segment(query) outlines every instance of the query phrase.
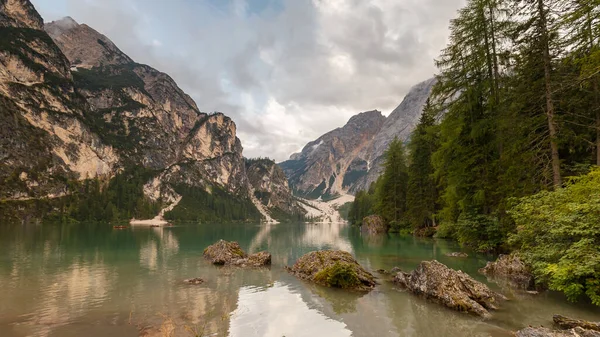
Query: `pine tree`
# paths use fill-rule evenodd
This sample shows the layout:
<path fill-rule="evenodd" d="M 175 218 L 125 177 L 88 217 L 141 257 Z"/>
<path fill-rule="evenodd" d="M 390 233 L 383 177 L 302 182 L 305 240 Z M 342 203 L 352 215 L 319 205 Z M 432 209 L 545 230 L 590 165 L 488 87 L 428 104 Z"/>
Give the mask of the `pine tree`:
<path fill-rule="evenodd" d="M 377 184 L 375 193 L 376 197 L 376 201 L 375 210 L 392 228 L 401 226 L 403 222 L 407 221 L 405 216 L 408 175 L 403 143 L 396 137 L 390 144 L 385 154 L 384 172 Z"/>
<path fill-rule="evenodd" d="M 407 201 L 407 216 L 413 228 L 417 229 L 436 225 L 435 214 L 438 210 L 438 202 L 439 196 L 436 182 L 433 175 L 434 169 L 431 162 L 432 156 L 438 146 L 438 141 L 435 126 L 437 112 L 433 108 L 428 98 L 418 125 L 412 135 L 411 141 L 409 145 L 410 155 L 410 164 L 408 170 Z"/>

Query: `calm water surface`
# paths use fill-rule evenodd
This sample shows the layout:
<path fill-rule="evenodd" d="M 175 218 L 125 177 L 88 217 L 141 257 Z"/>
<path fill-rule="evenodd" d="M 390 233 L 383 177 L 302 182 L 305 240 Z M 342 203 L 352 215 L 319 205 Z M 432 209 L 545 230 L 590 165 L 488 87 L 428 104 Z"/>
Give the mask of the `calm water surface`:
<path fill-rule="evenodd" d="M 436 259 L 455 269 L 460 269 L 498 289 L 502 289 L 476 273 L 492 257 L 472 254 L 466 259 L 447 258 L 444 253 L 461 250 L 454 243 L 395 236 L 368 237 L 345 225 L 311 225 L 303 224 L 255 225 L 187 224 L 169 228 L 143 228 L 116 230 L 107 225 L 65 225 L 5 226 L 0 228 L 0 336 L 140 336 L 262 336 L 510 336 L 510 331 L 530 325 L 550 325 L 551 314 L 559 313 L 592 320 L 600 320 L 600 310 L 587 305 L 567 303 L 560 294 L 549 293 L 533 296 L 502 291 L 512 299 L 488 321 L 446 309 L 399 290 L 385 280 L 371 293 L 362 295 L 307 284 L 287 274 L 282 267 L 293 264 L 302 254 L 319 249 L 339 249 L 351 252 L 363 266 L 373 271 L 397 266 L 410 271 L 422 260 Z M 220 239 L 238 241 L 244 250 L 251 252 L 267 250 L 274 255 L 271 269 L 246 270 L 212 266 L 202 259 L 202 249 Z M 184 285 L 181 280 L 200 276 L 207 281 L 201 286 Z"/>

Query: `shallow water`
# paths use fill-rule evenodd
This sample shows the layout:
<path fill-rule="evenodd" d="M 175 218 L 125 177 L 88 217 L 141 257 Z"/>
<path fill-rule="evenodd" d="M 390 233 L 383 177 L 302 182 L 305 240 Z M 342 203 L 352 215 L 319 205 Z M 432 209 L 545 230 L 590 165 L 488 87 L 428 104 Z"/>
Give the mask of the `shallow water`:
<path fill-rule="evenodd" d="M 143 228 L 116 230 L 107 225 L 76 225 L 6 226 L 0 228 L 0 336 L 139 336 L 202 336 L 442 336 L 510 336 L 510 331 L 530 325 L 551 325 L 551 315 L 557 313 L 593 320 L 600 320 L 600 310 L 589 305 L 568 303 L 559 293 L 544 293 L 537 296 L 525 295 L 502 290 L 510 299 L 488 321 L 446 309 L 399 290 L 385 280 L 371 293 L 363 295 L 315 286 L 298 280 L 284 271 L 283 266 L 292 264 L 304 253 L 319 249 L 341 249 L 351 252 L 363 266 L 373 271 L 397 266 L 410 271 L 422 260 L 437 259 L 453 268 L 462 270 L 482 281 L 488 281 L 476 272 L 491 256 L 472 254 L 466 259 L 445 257 L 444 253 L 461 250 L 453 242 L 396 236 L 368 237 L 345 225 L 308 225 L 304 224 L 252 225 L 190 224 L 167 228 Z M 244 250 L 251 252 L 267 250 L 274 255 L 271 269 L 246 270 L 212 266 L 202 259 L 202 249 L 220 239 L 238 241 Z M 198 287 L 183 284 L 182 279 L 200 277 L 207 281 Z"/>

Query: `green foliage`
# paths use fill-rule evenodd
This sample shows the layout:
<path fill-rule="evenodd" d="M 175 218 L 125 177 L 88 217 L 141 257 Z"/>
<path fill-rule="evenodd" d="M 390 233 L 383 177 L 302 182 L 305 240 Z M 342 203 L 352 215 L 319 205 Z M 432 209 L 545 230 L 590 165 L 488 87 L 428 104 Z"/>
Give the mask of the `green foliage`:
<path fill-rule="evenodd" d="M 349 221 L 349 216 L 352 208 L 353 202 L 348 202 L 338 207 L 338 211 L 342 219 Z"/>
<path fill-rule="evenodd" d="M 408 174 L 404 150 L 402 142 L 395 138 L 390 144 L 385 154 L 384 172 L 380 179 L 377 183 L 375 193 L 376 197 L 375 212 L 379 215 L 393 228 L 399 228 L 406 223 L 406 204 L 407 190 Z"/>
<path fill-rule="evenodd" d="M 564 292 L 571 301 L 585 295 L 596 305 L 600 305 L 600 169 L 596 169 L 587 175 L 571 179 L 564 188 L 552 192 L 544 191 L 532 196 L 521 198 L 509 212 L 517 226 L 517 232 L 510 237 L 510 241 L 520 252 L 525 261 L 531 265 L 538 282 L 546 283 L 551 289 Z"/>
<path fill-rule="evenodd" d="M 428 100 L 419 123 L 413 134 L 409 145 L 410 153 L 410 164 L 408 168 L 407 201 L 407 218 L 414 229 L 419 229 L 436 226 L 435 214 L 439 209 L 438 201 L 439 197 L 437 185 L 434 175 L 434 169 L 431 161 L 434 151 L 439 147 L 437 134 L 438 128 L 435 123 L 435 115 L 438 113 L 432 107 L 430 101 Z"/>
<path fill-rule="evenodd" d="M 353 288 L 361 284 L 356 271 L 353 266 L 343 262 L 337 262 L 333 265 L 323 269 L 314 275 L 314 279 L 316 282 L 330 287 L 341 288 L 345 289 L 348 288 Z"/>
<path fill-rule="evenodd" d="M 354 202 L 352 202 L 348 215 L 348 220 L 350 224 L 357 226 L 361 226 L 364 218 L 375 213 L 374 207 L 376 203 L 375 192 L 375 188 L 376 184 L 372 184 L 368 191 L 360 191 L 356 194 Z"/>
<path fill-rule="evenodd" d="M 133 218 L 152 218 L 158 214 L 161 208 L 161 203 L 148 200 L 143 194 L 143 186 L 154 176 L 154 172 L 143 168 L 135 167 L 118 174 L 114 178 L 107 182 L 96 179 L 90 179 L 83 182 L 76 187 L 77 192 L 70 197 L 70 202 L 60 211 L 79 221 L 112 221 L 127 220 Z"/>
<path fill-rule="evenodd" d="M 72 73 L 77 87 L 88 90 L 93 91 L 108 89 L 116 91 L 126 88 L 135 88 L 146 94 L 144 81 L 135 73 L 132 65 L 111 65 L 109 66 L 105 66 L 95 67 L 90 69 L 80 68 Z"/>
<path fill-rule="evenodd" d="M 183 197 L 180 203 L 172 210 L 165 214 L 165 218 L 172 220 L 199 221 L 203 222 L 220 221 L 256 221 L 260 220 L 261 216 L 257 209 L 247 197 L 237 197 L 217 187 L 212 188 L 209 193 L 205 188 L 180 185 L 174 188 L 177 193 Z"/>

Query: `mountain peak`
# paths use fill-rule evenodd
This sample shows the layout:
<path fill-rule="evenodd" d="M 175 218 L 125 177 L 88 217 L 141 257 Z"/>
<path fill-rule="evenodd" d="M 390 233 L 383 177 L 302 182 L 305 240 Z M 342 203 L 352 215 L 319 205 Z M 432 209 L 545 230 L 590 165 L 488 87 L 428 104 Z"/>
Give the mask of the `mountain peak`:
<path fill-rule="evenodd" d="M 108 38 L 85 24 L 80 24 L 70 17 L 65 18 L 45 24 L 44 28 L 51 37 L 71 62 L 74 65 L 85 68 L 90 68 L 104 65 L 127 64 L 134 62 L 125 54 Z"/>
<path fill-rule="evenodd" d="M 39 30 L 43 30 L 43 20 L 29 0 L 0 0 L 0 27 L 10 27 L 29 28 Z"/>

